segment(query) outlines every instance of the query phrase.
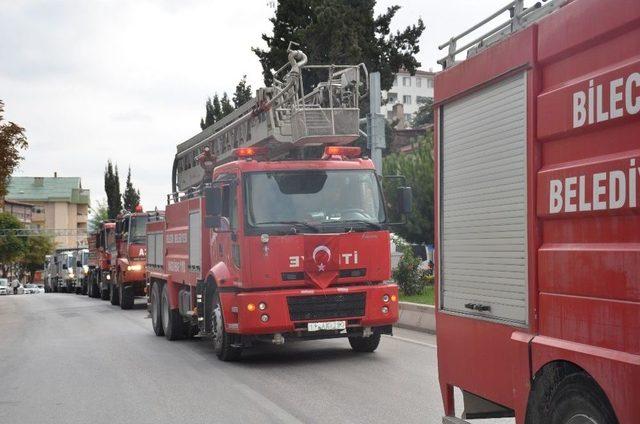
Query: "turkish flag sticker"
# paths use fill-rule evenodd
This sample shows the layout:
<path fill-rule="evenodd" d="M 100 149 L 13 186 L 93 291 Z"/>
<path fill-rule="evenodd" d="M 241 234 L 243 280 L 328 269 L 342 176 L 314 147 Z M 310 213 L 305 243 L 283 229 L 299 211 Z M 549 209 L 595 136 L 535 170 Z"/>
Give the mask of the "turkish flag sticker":
<path fill-rule="evenodd" d="M 324 289 L 337 279 L 339 272 L 339 243 L 340 237 L 337 235 L 326 235 L 304 234 L 304 270 L 310 280 L 319 288 Z"/>

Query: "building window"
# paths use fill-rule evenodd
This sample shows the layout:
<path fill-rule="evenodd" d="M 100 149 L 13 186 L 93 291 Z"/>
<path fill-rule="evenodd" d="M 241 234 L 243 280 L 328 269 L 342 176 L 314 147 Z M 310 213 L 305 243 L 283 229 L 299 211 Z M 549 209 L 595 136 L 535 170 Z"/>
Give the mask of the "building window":
<path fill-rule="evenodd" d="M 429 88 L 433 88 L 434 86 L 434 82 L 433 78 L 428 78 L 427 81 L 427 87 Z"/>
<path fill-rule="evenodd" d="M 398 97 L 397 93 L 389 92 L 387 95 L 387 99 L 388 103 L 393 104 L 397 102 L 398 98 Z"/>
<path fill-rule="evenodd" d="M 403 86 L 407 87 L 411 87 L 411 77 L 403 77 Z"/>
<path fill-rule="evenodd" d="M 422 85 L 422 79 L 420 77 L 416 77 L 416 87 L 421 87 Z"/>
<path fill-rule="evenodd" d="M 403 98 L 403 103 L 407 105 L 411 105 L 412 104 L 412 100 L 410 95 L 404 95 Z"/>

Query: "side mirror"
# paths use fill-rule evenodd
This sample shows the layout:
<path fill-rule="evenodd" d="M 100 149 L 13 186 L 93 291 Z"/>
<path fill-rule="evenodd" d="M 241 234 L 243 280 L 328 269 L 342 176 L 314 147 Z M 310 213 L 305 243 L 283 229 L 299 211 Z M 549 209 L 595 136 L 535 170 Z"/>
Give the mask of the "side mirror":
<path fill-rule="evenodd" d="M 398 208 L 399 212 L 405 215 L 410 214 L 412 210 L 413 199 L 412 198 L 412 187 L 398 187 Z"/>
<path fill-rule="evenodd" d="M 217 228 L 220 223 L 222 208 L 222 191 L 221 187 L 207 187 L 204 189 L 205 205 L 205 223 L 208 228 Z"/>
<path fill-rule="evenodd" d="M 207 187 L 204 189 L 205 203 L 206 215 L 212 216 L 221 215 L 222 199 L 222 191 L 221 187 Z"/>

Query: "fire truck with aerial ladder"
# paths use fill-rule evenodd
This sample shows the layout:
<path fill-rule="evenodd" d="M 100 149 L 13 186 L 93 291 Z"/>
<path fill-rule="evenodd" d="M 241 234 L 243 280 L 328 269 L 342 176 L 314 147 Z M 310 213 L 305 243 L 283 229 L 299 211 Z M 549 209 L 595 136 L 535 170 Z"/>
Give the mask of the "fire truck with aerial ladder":
<path fill-rule="evenodd" d="M 390 334 L 398 316 L 398 288 L 388 282 L 390 275 L 389 221 L 379 179 L 369 158 L 360 157 L 360 148 L 345 146 L 359 137 L 359 102 L 365 94 L 368 75 L 363 65 L 306 65 L 306 54 L 289 48 L 288 63 L 275 73 L 273 86 L 257 90 L 256 97 L 199 134 L 179 145 L 172 171 L 173 193 L 169 194 L 164 221 L 147 223 L 147 261 L 151 322 L 156 335 L 172 340 L 197 334 L 212 338 L 216 355 L 223 360 L 238 360 L 243 349 L 261 341 L 278 344 L 293 340 L 347 337 L 354 351 L 371 352 L 377 348 L 382 334 Z M 398 209 L 404 213 L 411 208 L 411 189 L 398 188 Z M 320 151 L 322 157 L 303 159 L 313 148 Z"/>
<path fill-rule="evenodd" d="M 513 417 L 518 424 L 630 424 L 640 422 L 640 192 L 640 2 L 636 0 L 555 0 L 525 8 L 522 0 L 515 0 L 474 27 L 439 47 L 450 50 L 435 81 L 436 163 L 436 314 L 439 376 L 444 405 L 444 423 L 461 423 L 478 418 Z M 460 41 L 509 10 L 511 18 L 470 42 Z M 463 400 L 463 417 L 456 417 L 455 400 Z M 456 55 L 466 52 L 466 60 L 456 61 Z M 454 397 L 454 388 L 462 390 L 461 398 Z"/>

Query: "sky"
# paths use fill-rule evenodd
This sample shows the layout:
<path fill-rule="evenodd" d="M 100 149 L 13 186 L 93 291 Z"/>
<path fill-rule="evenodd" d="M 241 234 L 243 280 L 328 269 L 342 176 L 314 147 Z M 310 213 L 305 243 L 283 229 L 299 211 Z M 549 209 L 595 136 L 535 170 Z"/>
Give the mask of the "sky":
<path fill-rule="evenodd" d="M 265 47 L 260 34 L 270 32 L 275 1 L 261 0 L 0 0 L 0 97 L 5 103 L 5 118 L 26 128 L 29 147 L 15 176 L 80 176 L 83 187 L 91 190 L 92 204 L 104 198 L 103 175 L 107 158 L 117 164 L 123 189 L 127 171 L 131 167 L 133 183 L 141 192 L 144 209 L 164 208 L 167 193 L 171 190 L 171 168 L 176 145 L 198 133 L 206 99 L 216 92 L 231 91 L 245 73 L 254 90 L 262 85 L 261 68 L 250 47 Z M 421 39 L 418 57 L 423 69 L 441 70 L 435 61 L 444 54 L 435 47 L 478 22 L 508 2 L 503 0 L 378 0 L 376 7 L 378 13 L 395 4 L 402 6 L 391 27 L 398 30 L 423 19 L 427 27 Z"/>

